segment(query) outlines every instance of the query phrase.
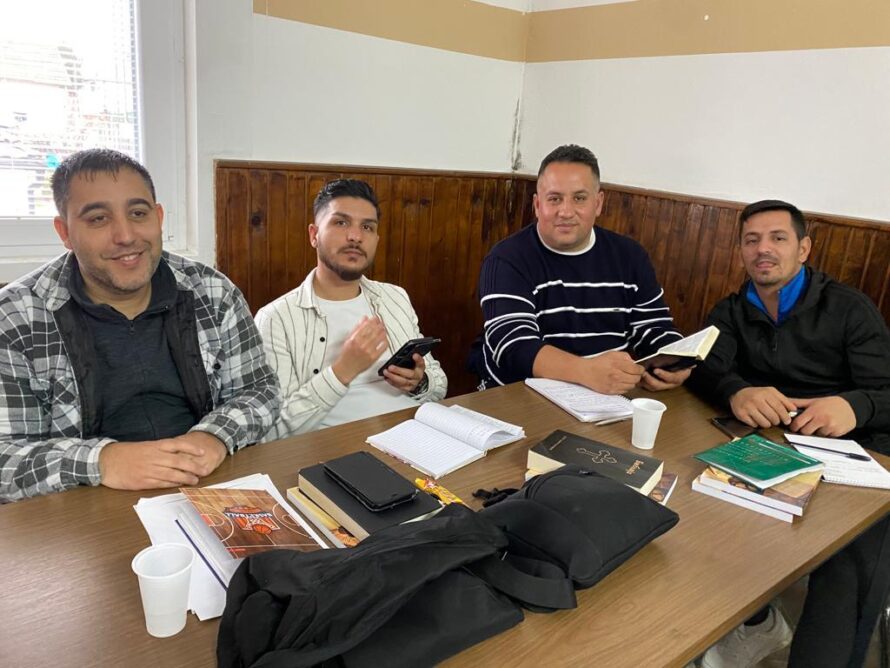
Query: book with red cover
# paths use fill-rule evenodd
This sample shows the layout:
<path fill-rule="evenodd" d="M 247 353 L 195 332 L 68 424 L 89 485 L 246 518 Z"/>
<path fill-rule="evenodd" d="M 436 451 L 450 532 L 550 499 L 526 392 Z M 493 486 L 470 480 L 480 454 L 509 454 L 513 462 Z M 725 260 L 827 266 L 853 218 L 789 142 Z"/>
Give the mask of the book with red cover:
<path fill-rule="evenodd" d="M 232 557 L 240 558 L 273 549 L 292 549 L 302 551 L 313 551 L 322 547 L 289 511 L 281 506 L 267 491 L 229 488 L 182 488 L 181 491 L 199 514 L 204 523 L 211 529 Z"/>

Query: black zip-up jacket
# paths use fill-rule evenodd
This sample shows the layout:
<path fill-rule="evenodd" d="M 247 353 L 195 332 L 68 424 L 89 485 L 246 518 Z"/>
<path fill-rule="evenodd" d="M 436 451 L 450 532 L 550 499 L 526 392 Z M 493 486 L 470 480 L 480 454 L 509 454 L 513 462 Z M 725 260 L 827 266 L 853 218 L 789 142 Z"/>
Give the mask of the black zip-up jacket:
<path fill-rule="evenodd" d="M 690 380 L 690 387 L 723 405 L 728 405 L 731 395 L 749 386 L 773 386 L 787 396 L 806 398 L 838 395 L 849 402 L 856 417 L 856 429 L 848 435 L 864 446 L 890 454 L 890 331 L 873 303 L 860 291 L 834 280 L 824 273 L 807 268 L 808 286 L 784 322 L 777 326 L 770 317 L 746 299 L 747 281 L 739 291 L 718 303 L 708 317 L 707 324 L 717 326 L 721 333 L 706 360 L 696 368 Z"/>

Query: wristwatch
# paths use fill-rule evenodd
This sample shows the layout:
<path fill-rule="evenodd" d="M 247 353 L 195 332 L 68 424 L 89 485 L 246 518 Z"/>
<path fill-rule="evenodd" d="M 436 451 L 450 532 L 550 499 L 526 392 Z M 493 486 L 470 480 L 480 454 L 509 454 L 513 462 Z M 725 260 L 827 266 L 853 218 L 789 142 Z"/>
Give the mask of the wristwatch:
<path fill-rule="evenodd" d="M 412 396 L 418 396 L 424 393 L 428 390 L 429 386 L 429 379 L 425 371 L 423 376 L 417 385 L 409 394 Z"/>

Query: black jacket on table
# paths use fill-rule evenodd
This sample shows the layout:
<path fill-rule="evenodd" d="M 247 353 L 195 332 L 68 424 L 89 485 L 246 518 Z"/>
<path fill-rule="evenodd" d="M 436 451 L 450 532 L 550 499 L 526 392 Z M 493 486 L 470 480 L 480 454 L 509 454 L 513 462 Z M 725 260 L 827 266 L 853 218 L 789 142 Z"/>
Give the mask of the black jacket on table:
<path fill-rule="evenodd" d="M 806 398 L 837 395 L 848 401 L 856 417 L 856 428 L 847 436 L 874 450 L 890 454 L 890 331 L 874 304 L 860 291 L 836 281 L 824 273 L 807 268 L 808 286 L 783 324 L 776 325 L 770 317 L 746 299 L 747 282 L 740 291 L 718 302 L 708 317 L 707 324 L 717 326 L 721 333 L 706 360 L 696 368 L 690 380 L 691 387 L 717 403 L 727 406 L 733 394 L 748 386 L 773 386 L 788 397 Z"/>

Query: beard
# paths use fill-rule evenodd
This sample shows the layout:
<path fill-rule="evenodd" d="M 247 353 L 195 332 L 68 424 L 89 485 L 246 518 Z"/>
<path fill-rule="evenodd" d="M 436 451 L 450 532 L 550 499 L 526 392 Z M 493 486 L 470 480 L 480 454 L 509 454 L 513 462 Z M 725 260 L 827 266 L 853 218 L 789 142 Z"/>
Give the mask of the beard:
<path fill-rule="evenodd" d="M 370 268 L 372 260 L 368 259 L 366 252 L 365 257 L 366 261 L 364 266 L 357 268 L 338 264 L 335 259 L 319 246 L 317 250 L 319 258 L 325 266 L 338 276 L 342 281 L 355 281 L 361 278 L 366 270 Z M 346 247 L 350 249 L 356 247 Z M 359 249 L 364 253 L 363 249 Z"/>

